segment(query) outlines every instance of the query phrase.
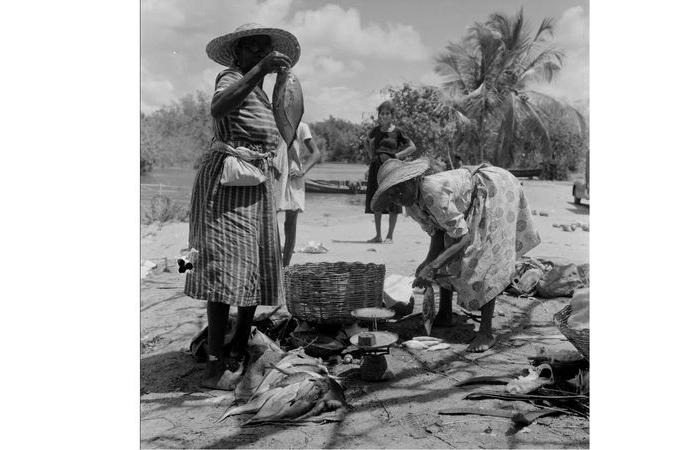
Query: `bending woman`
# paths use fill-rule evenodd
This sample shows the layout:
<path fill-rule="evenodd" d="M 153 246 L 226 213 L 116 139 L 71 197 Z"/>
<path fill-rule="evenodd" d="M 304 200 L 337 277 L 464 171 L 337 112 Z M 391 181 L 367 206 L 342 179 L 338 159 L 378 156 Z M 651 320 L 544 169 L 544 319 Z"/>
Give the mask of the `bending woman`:
<path fill-rule="evenodd" d="M 229 390 L 235 389 L 236 378 L 233 373 L 241 363 L 245 352 L 256 305 L 275 305 L 283 298 L 280 250 L 272 178 L 276 176 L 272 163 L 280 138 L 272 113 L 270 102 L 262 88 L 265 75 L 293 66 L 299 58 L 300 48 L 296 38 L 286 31 L 250 24 L 239 27 L 235 32 L 214 39 L 206 46 L 209 58 L 227 67 L 217 77 L 211 107 L 214 124 L 214 138 L 211 149 L 204 157 L 195 179 L 192 193 L 189 240 L 190 248 L 197 249 L 199 254 L 193 270 L 186 275 L 185 295 L 207 301 L 208 337 L 208 356 L 207 370 L 202 387 Z M 246 160 L 258 167 L 266 176 L 264 182 L 251 186 L 227 186 L 219 184 L 225 159 L 229 156 L 241 156 L 241 147 L 245 147 Z M 238 307 L 237 323 L 230 353 L 223 348 L 230 306 Z"/>
<path fill-rule="evenodd" d="M 378 174 L 379 187 L 372 200 L 373 210 L 381 210 L 392 204 L 405 206 L 408 215 L 418 222 L 423 230 L 431 236 L 430 248 L 424 262 L 418 266 L 414 286 L 426 287 L 436 281 L 440 286 L 440 305 L 436 320 L 452 320 L 452 290 L 458 291 L 458 300 L 465 308 L 481 310 L 481 321 L 478 332 L 466 349 L 472 352 L 482 352 L 494 345 L 496 339 L 492 333 L 492 319 L 496 298 L 510 283 L 517 259 L 540 243 L 539 235 L 535 229 L 524 193 L 518 180 L 507 170 L 486 165 L 470 168 L 466 167 L 428 175 L 429 163 L 424 159 L 409 162 L 389 160 L 381 168 Z"/>

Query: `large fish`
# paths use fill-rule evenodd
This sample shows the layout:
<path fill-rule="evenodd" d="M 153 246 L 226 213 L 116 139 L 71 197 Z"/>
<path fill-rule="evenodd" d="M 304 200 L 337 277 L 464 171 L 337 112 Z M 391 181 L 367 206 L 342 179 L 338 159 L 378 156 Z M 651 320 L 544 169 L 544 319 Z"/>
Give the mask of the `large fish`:
<path fill-rule="evenodd" d="M 423 308 L 422 310 L 424 325 L 427 335 L 430 335 L 431 333 L 433 323 L 436 316 L 435 307 L 435 303 L 433 287 L 429 285 L 425 290 L 423 297 Z"/>
<path fill-rule="evenodd" d="M 302 90 L 298 79 L 289 69 L 278 72 L 273 92 L 272 108 L 275 121 L 278 129 L 288 149 L 296 138 L 296 133 L 304 112 L 304 103 Z"/>
<path fill-rule="evenodd" d="M 301 372 L 305 371 L 317 373 L 321 375 L 327 375 L 329 370 L 318 360 L 297 352 L 291 352 L 273 366 L 278 370 L 269 370 L 263 379 L 254 391 L 254 395 L 264 392 L 277 382 L 285 377 L 288 373 L 295 372 Z M 268 369 L 272 369 L 272 365 L 268 365 Z"/>
<path fill-rule="evenodd" d="M 256 391 L 265 377 L 270 374 L 270 366 L 281 362 L 285 354 L 271 349 L 266 351 L 251 363 L 245 372 L 241 381 L 237 384 L 235 392 L 236 398 L 241 401 L 248 401 Z"/>
<path fill-rule="evenodd" d="M 288 419 L 301 419 L 343 407 L 346 403 L 342 388 L 332 377 L 321 377 L 319 378 L 309 378 L 301 382 L 288 385 L 278 394 L 265 403 L 247 424 L 253 424 Z"/>

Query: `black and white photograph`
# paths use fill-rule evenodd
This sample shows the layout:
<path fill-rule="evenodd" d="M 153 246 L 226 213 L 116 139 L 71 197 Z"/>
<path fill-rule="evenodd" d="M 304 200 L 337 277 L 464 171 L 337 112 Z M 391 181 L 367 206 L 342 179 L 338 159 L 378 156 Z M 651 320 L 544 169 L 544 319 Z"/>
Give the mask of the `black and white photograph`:
<path fill-rule="evenodd" d="M 697 195 L 697 20 L 700 9 L 694 3 L 585 0 L 150 0 L 116 2 L 34 0 L 3 5 L 2 47 L 3 263 L 3 448 L 148 449 L 522 449 L 693 448 L 700 395 L 695 387 L 699 303 L 695 286 L 700 248 L 695 232 Z"/>
<path fill-rule="evenodd" d="M 589 5 L 587 0 L 418 1 L 300 0 L 141 1 L 140 84 L 140 439 L 142 448 L 589 448 L 589 286 L 590 186 L 589 153 Z"/>

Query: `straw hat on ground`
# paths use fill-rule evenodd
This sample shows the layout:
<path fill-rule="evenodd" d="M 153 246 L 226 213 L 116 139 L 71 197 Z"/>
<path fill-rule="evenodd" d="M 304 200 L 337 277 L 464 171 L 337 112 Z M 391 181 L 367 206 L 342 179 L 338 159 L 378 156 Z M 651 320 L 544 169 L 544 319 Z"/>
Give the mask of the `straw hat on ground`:
<path fill-rule="evenodd" d="M 378 183 L 378 187 L 371 201 L 371 209 L 374 211 L 381 211 L 387 207 L 387 200 L 386 195 L 387 190 L 394 186 L 424 174 L 429 168 L 429 160 L 422 158 L 412 161 L 403 161 L 396 159 L 389 159 L 380 167 L 377 177 Z"/>
<path fill-rule="evenodd" d="M 260 24 L 250 23 L 239 26 L 234 32 L 215 38 L 206 45 L 206 54 L 214 61 L 227 67 L 231 65 L 234 57 L 234 50 L 236 41 L 244 37 L 261 35 L 270 36 L 273 50 L 284 54 L 290 58 L 292 67 L 298 62 L 300 55 L 300 46 L 296 37 L 289 32 L 281 29 L 264 27 Z"/>

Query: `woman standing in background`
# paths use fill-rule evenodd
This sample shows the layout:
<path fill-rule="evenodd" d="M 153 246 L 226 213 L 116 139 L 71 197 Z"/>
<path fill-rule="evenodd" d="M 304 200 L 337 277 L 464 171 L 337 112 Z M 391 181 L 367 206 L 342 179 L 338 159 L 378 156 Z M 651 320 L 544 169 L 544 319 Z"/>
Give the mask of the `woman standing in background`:
<path fill-rule="evenodd" d="M 304 211 L 305 205 L 305 176 L 320 159 L 321 155 L 319 150 L 313 140 L 309 126 L 301 121 L 297 130 L 297 137 L 286 152 L 283 144 L 277 155 L 275 163 L 281 173 L 278 189 L 278 212 L 285 211 L 284 230 L 285 238 L 282 263 L 283 267 L 289 266 L 296 241 L 296 232 L 298 213 Z M 302 165 L 301 158 L 301 141 L 310 154 L 309 158 Z"/>
<path fill-rule="evenodd" d="M 401 205 L 390 204 L 384 209 L 376 212 L 371 209 L 371 201 L 378 187 L 377 175 L 382 164 L 389 159 L 403 159 L 415 152 L 416 148 L 413 142 L 397 127 L 393 123 L 395 110 L 391 101 L 385 101 L 378 106 L 378 119 L 379 125 L 372 129 L 368 137 L 368 151 L 370 158 L 365 205 L 365 213 L 374 215 L 375 231 L 375 237 L 366 242 L 371 243 L 383 243 L 391 244 L 398 214 L 402 212 Z M 381 220 L 383 214 L 389 214 L 389 229 L 385 241 L 382 240 L 381 231 Z"/>

